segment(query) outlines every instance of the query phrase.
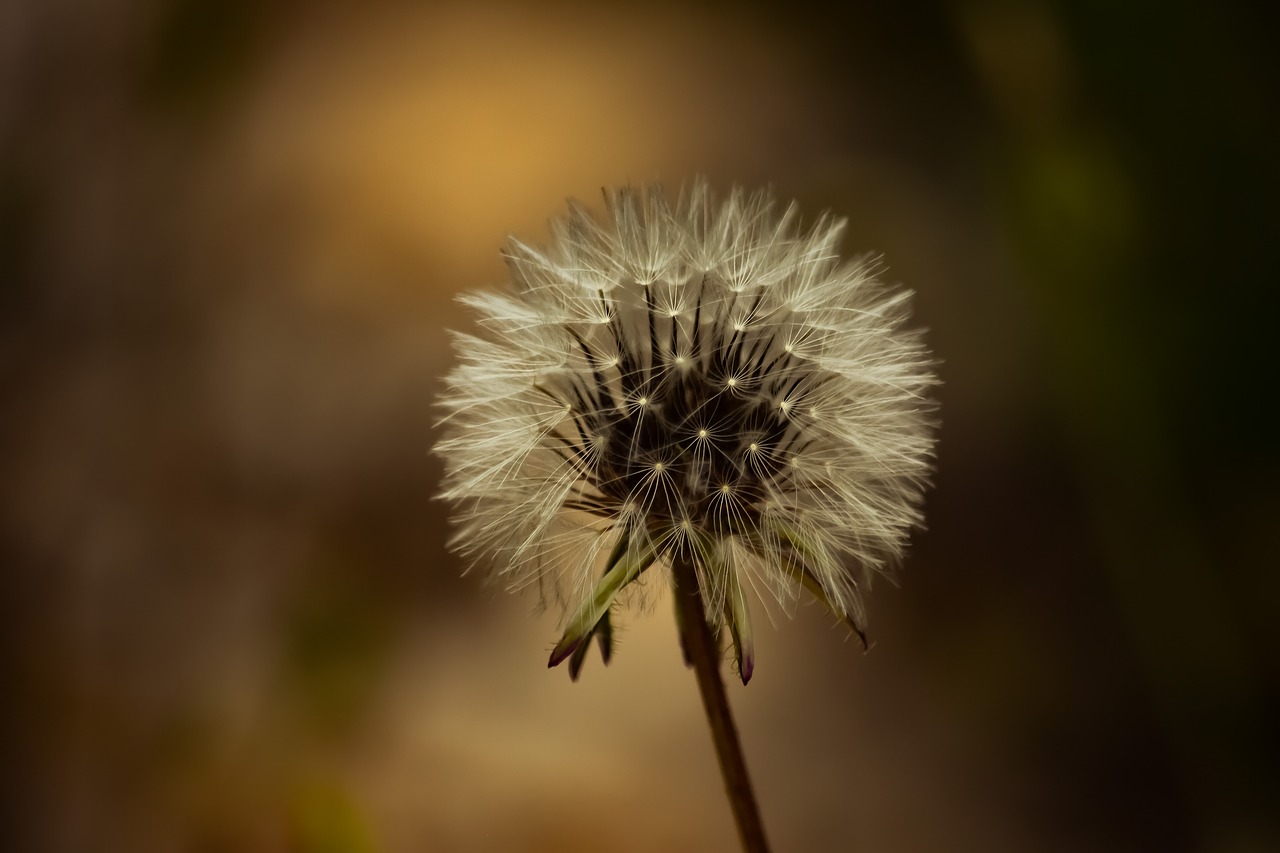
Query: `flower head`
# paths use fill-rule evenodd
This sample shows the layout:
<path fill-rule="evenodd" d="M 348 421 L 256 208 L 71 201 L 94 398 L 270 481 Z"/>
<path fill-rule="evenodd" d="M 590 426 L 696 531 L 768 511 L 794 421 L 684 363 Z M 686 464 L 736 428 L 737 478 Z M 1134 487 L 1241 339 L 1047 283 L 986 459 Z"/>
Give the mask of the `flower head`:
<path fill-rule="evenodd" d="M 444 497 L 456 503 L 454 549 L 470 560 L 487 563 L 512 589 L 534 585 L 566 606 L 566 634 L 552 653 L 551 666 L 569 657 L 575 678 L 594 635 L 607 661 L 612 646 L 611 609 L 632 582 L 683 559 L 695 568 L 709 622 L 728 627 L 744 684 L 754 668 L 746 586 L 790 604 L 804 587 L 863 636 L 860 586 L 900 558 L 928 477 L 933 442 L 927 389 L 935 382 L 932 359 L 916 332 L 904 329 L 910 293 L 880 284 L 872 261 L 840 262 L 836 249 L 845 223 L 825 217 L 801 230 L 794 204 L 780 211 L 769 194 L 734 191 L 720 203 L 701 179 L 672 204 L 659 187 L 606 191 L 607 219 L 600 221 L 576 204 L 553 227 L 553 243 L 542 250 L 511 239 L 505 251 L 513 286 L 507 293 L 467 293 L 460 300 L 479 314 L 480 333 L 455 336 L 459 363 L 447 378 L 445 435 L 436 448 L 446 467 Z"/>

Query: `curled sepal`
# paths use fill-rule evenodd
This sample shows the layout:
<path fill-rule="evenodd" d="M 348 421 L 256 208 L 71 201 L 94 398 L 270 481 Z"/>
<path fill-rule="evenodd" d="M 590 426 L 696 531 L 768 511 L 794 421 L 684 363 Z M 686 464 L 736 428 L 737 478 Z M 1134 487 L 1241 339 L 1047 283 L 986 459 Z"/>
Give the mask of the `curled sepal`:
<path fill-rule="evenodd" d="M 606 611 L 596 627 L 594 634 L 599 646 L 603 664 L 607 666 L 610 662 L 613 650 L 614 640 L 610 611 Z"/>
<path fill-rule="evenodd" d="M 853 615 L 845 612 L 834 605 L 823 586 L 808 564 L 820 561 L 819 556 L 803 535 L 788 525 L 775 521 L 772 526 L 775 532 L 790 548 L 797 559 L 792 568 L 801 585 L 857 635 L 864 650 L 869 649 L 865 631 Z"/>
<path fill-rule="evenodd" d="M 598 642 L 603 663 L 607 666 L 610 661 L 613 647 L 613 635 L 610 611 L 606 610 L 604 614 L 591 632 Z M 569 672 L 571 680 L 576 682 L 591 647 L 590 642 L 581 642 L 573 652 L 569 660 Z"/>
<path fill-rule="evenodd" d="M 737 667 L 744 687 L 749 681 L 754 669 L 754 641 L 749 609 L 745 594 L 736 572 L 731 568 L 725 573 L 727 586 L 724 603 L 725 619 L 735 651 Z"/>
<path fill-rule="evenodd" d="M 547 667 L 554 667 L 571 655 L 581 646 L 585 646 L 601 621 L 607 614 L 610 606 L 620 591 L 638 576 L 654 560 L 655 550 L 646 538 L 639 543 L 625 533 L 619 539 L 604 574 L 587 599 L 578 609 L 570 620 L 562 637 L 550 655 Z"/>

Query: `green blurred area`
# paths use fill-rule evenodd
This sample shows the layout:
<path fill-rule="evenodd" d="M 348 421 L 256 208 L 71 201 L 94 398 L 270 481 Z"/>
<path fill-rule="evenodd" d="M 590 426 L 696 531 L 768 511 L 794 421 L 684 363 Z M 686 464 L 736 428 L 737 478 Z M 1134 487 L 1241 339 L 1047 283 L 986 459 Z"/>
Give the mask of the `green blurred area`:
<path fill-rule="evenodd" d="M 0 361 L 4 662 L 10 693 L 5 757 L 15 850 L 201 850 L 596 849 L 607 827 L 623 826 L 608 849 L 647 849 L 719 832 L 722 806 L 713 785 L 702 811 L 635 823 L 665 807 L 663 780 L 686 769 L 605 763 L 597 778 L 544 778 L 563 750 L 512 750 L 493 722 L 520 719 L 547 737 L 592 702 L 557 682 L 549 704 L 514 694 L 486 639 L 523 632 L 445 552 L 445 507 L 435 500 L 432 394 L 448 363 L 444 328 L 465 322 L 448 301 L 457 290 L 493 283 L 505 229 L 533 228 L 562 198 L 536 181 L 560 176 L 585 187 L 708 171 L 716 184 L 770 182 L 812 217 L 826 207 L 851 219 L 847 251 L 879 250 L 917 295 L 918 315 L 942 361 L 940 462 L 927 518 L 895 591 L 878 589 L 870 602 L 877 648 L 865 659 L 822 632 L 799 660 L 762 659 L 748 696 L 743 741 L 767 769 L 762 802 L 780 849 L 964 849 L 1260 851 L 1278 847 L 1280 638 L 1274 532 L 1280 511 L 1273 418 L 1280 132 L 1273 14 L 1246 4 L 869 3 L 835 14 L 793 6 L 718 4 L 696 13 L 663 6 L 420 7 L 120 1 L 96 5 L 16 3 L 0 16 Z M 668 700 L 647 671 L 605 684 L 636 702 L 614 745 L 580 748 L 662 757 L 636 733 Z M 796 746 L 807 719 L 856 714 L 824 756 Z M 911 796 L 849 816 L 863 783 L 898 773 Z M 817 783 L 827 760 L 864 769 L 834 788 Z M 527 184 L 489 185 L 524 157 L 534 164 Z M 877 755 L 872 718 L 908 750 Z M 473 207 L 452 194 L 456 175 L 478 176 Z M 931 814 L 939 835 L 910 835 Z"/>

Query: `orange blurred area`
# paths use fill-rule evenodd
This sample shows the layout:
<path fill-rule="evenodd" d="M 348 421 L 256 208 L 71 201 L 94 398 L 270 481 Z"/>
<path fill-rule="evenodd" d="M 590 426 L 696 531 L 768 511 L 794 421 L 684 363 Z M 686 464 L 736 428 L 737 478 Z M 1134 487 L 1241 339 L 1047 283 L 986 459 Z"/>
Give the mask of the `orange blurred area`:
<path fill-rule="evenodd" d="M 508 233 L 536 243 L 570 196 L 598 207 L 600 188 L 632 182 L 770 185 L 812 219 L 828 208 L 849 219 L 845 253 L 883 252 L 892 279 L 912 287 L 944 378 L 938 485 L 897 587 L 870 595 L 872 650 L 866 655 L 816 607 L 786 615 L 758 604 L 758 668 L 749 688 L 729 687 L 768 830 L 777 850 L 986 851 L 1062 850 L 1261 851 L 1280 847 L 1274 715 L 1280 708 L 1280 639 L 1273 616 L 1277 456 L 1270 422 L 1253 411 L 1272 382 L 1268 294 L 1276 281 L 1276 81 L 1260 26 L 1242 9 L 1149 16 L 1063 2 L 872 5 L 840 14 L 756 5 L 298 3 L 18 0 L 0 9 L 0 300 L 3 623 L 9 849 L 29 851 L 733 850 L 734 831 L 692 676 L 682 665 L 667 597 L 626 618 L 612 665 L 589 659 L 580 683 L 544 666 L 558 623 L 531 598 L 489 589 L 446 552 L 432 401 L 450 361 L 448 329 L 468 328 L 454 294 L 504 281 L 500 250 Z"/>

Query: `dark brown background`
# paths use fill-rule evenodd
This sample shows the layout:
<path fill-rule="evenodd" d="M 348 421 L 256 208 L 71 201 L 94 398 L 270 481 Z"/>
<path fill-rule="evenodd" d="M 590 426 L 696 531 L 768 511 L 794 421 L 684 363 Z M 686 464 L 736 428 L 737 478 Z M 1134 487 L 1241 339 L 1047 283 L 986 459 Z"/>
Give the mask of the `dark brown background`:
<path fill-rule="evenodd" d="M 867 4 L 834 16 L 799 6 L 439 6 L 387 2 L 262 5 L 245 0 L 17 0 L 0 6 L 0 439 L 6 830 L 22 851 L 716 850 L 734 841 L 692 679 L 680 664 L 667 602 L 627 620 L 613 666 L 589 662 L 581 684 L 542 667 L 557 627 L 526 598 L 489 593 L 445 554 L 431 403 L 449 359 L 445 328 L 465 325 L 452 294 L 503 280 L 498 250 L 508 231 L 536 240 L 570 194 L 596 203 L 600 186 L 708 174 L 717 186 L 771 184 L 813 216 L 828 207 L 850 217 L 847 252 L 883 251 L 893 278 L 913 287 L 945 380 L 938 482 L 898 588 L 879 584 L 870 600 L 873 650 L 866 656 L 815 607 L 761 621 L 757 674 L 749 688 L 730 687 L 770 833 L 779 851 L 1261 851 L 1277 849 L 1278 602 L 1274 290 L 1280 281 L 1274 25 L 1229 4 L 1012 3 Z"/>

